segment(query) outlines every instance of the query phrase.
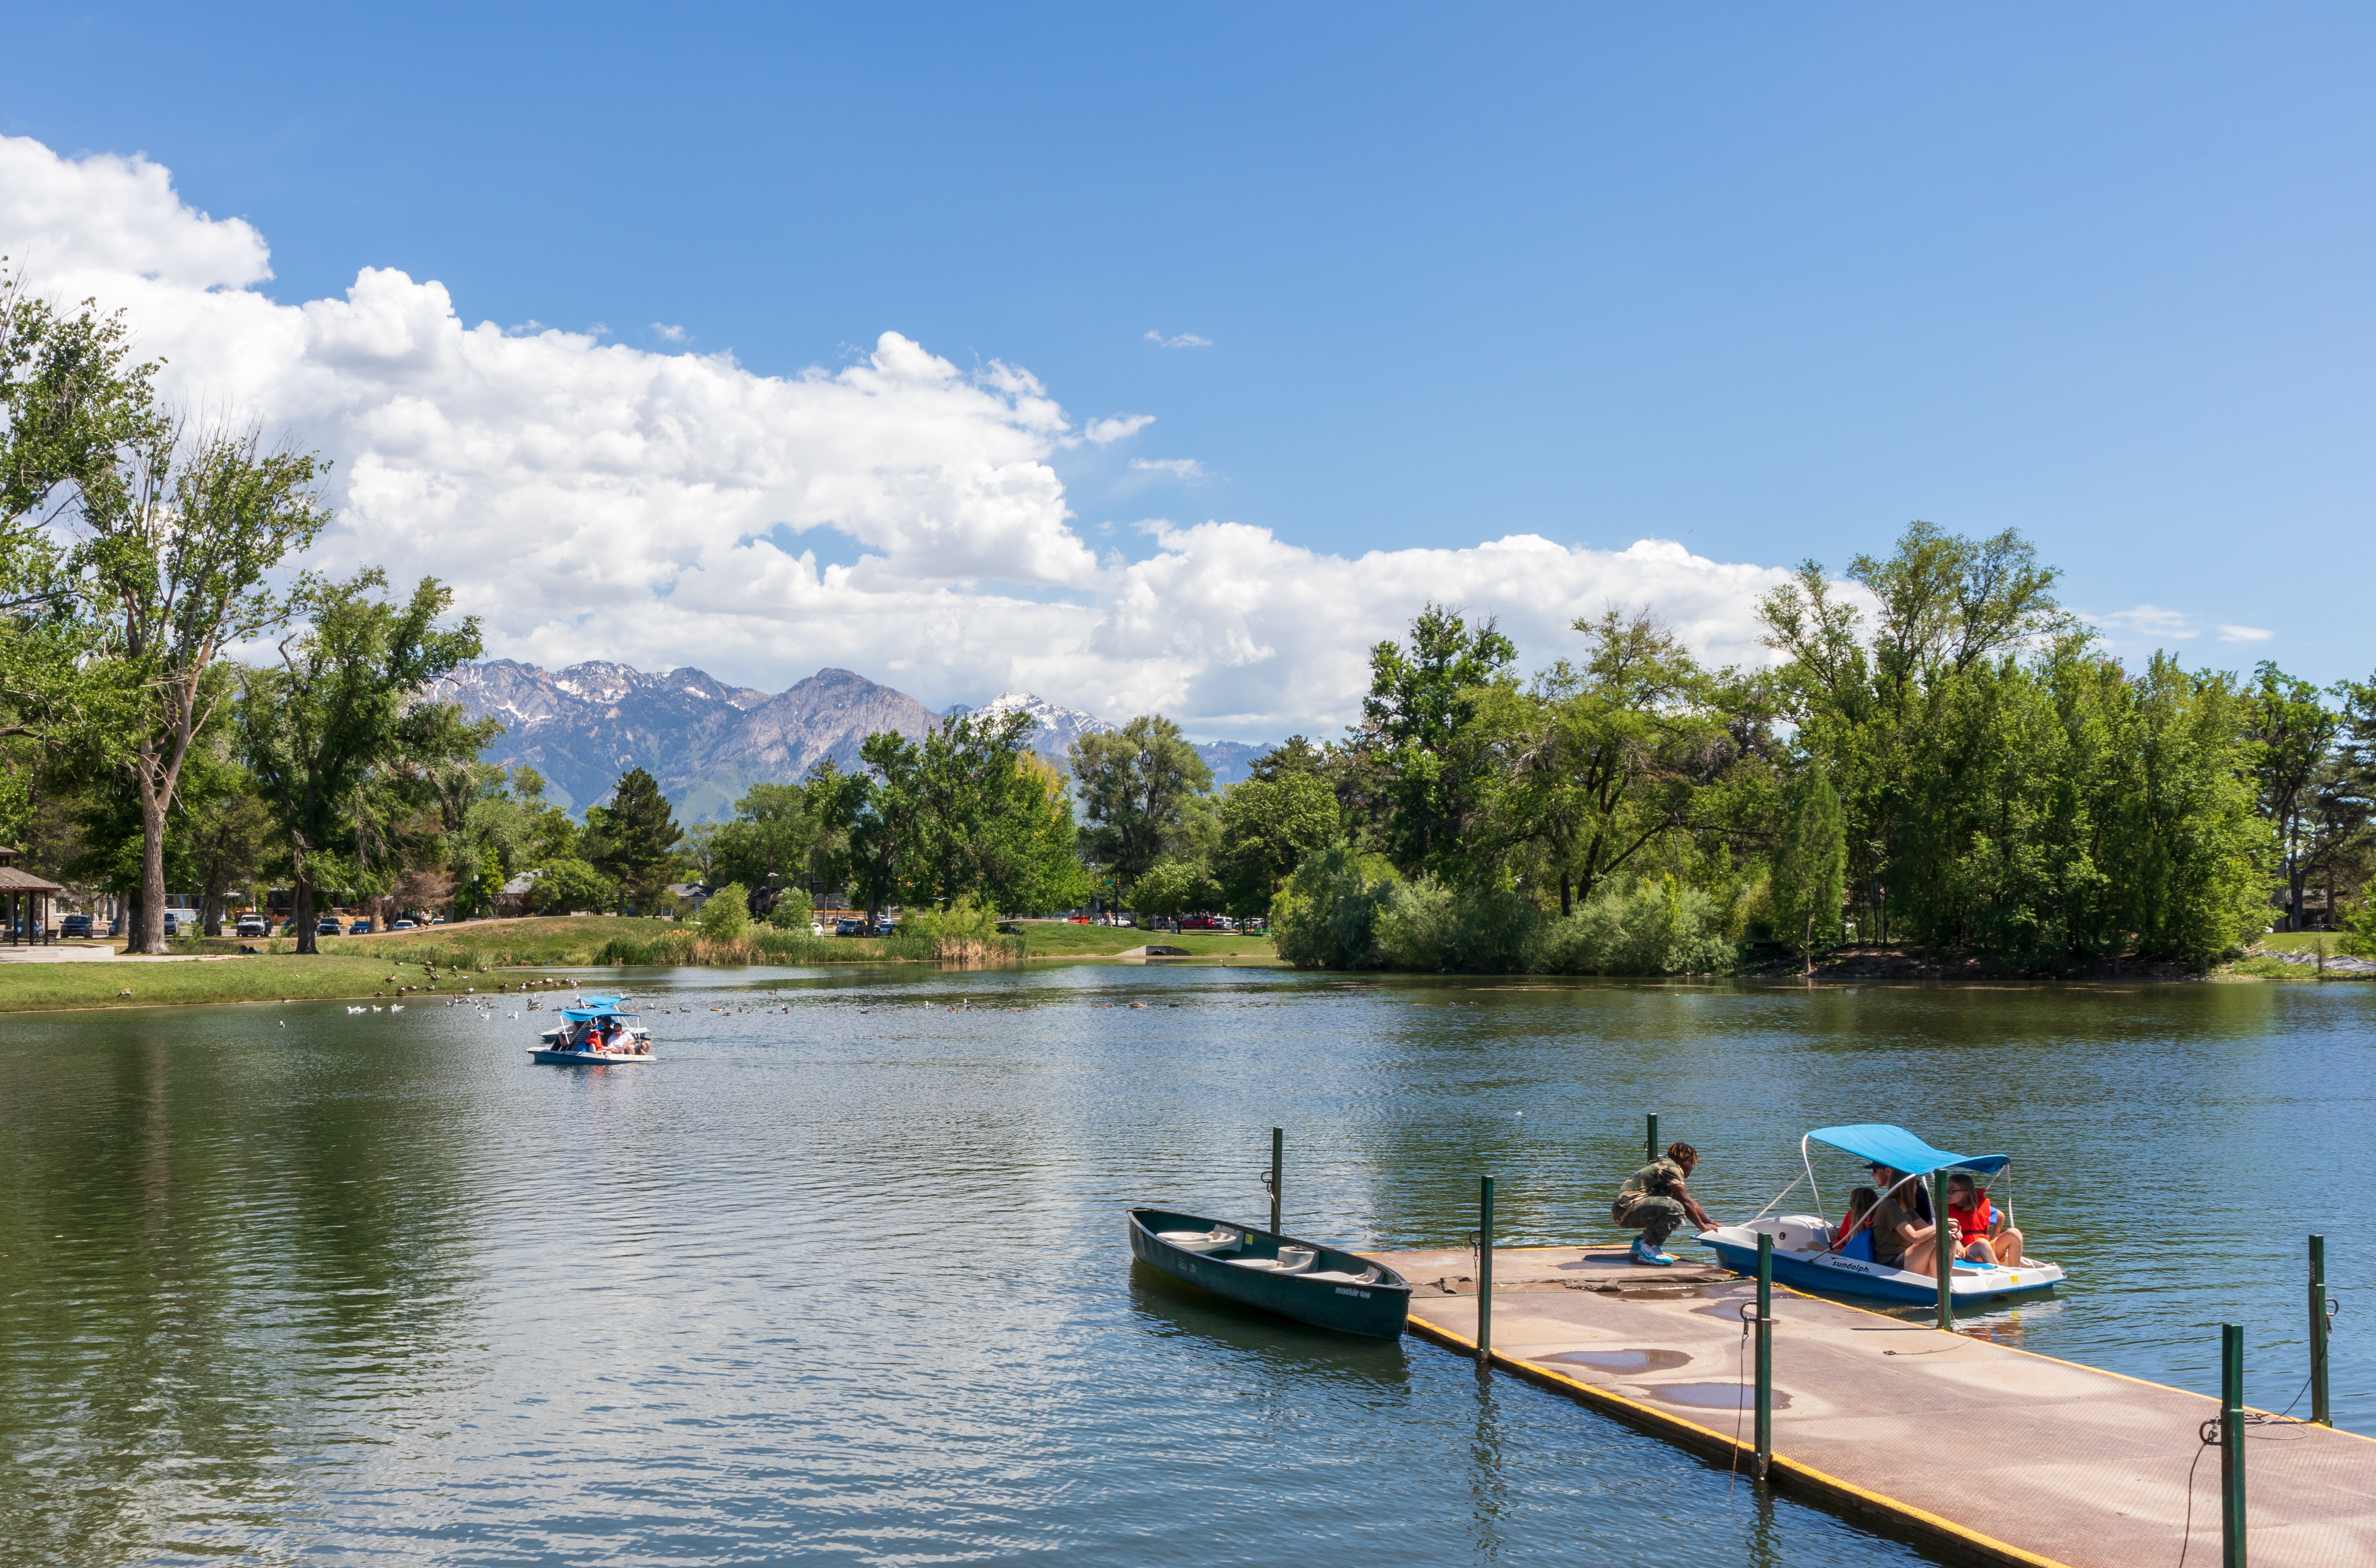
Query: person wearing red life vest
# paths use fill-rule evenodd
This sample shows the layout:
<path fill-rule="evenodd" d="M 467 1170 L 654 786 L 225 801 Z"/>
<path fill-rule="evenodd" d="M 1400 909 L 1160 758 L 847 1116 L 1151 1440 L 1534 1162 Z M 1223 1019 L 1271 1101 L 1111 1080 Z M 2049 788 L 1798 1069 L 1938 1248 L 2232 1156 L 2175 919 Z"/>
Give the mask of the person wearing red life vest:
<path fill-rule="evenodd" d="M 1948 1185 L 1949 1214 L 1964 1240 L 1962 1257 L 1988 1265 L 2017 1265 L 2023 1261 L 2025 1239 L 2005 1215 L 1989 1201 L 1985 1188 L 1978 1188 L 1972 1176 L 1961 1172 L 1950 1176 Z"/>

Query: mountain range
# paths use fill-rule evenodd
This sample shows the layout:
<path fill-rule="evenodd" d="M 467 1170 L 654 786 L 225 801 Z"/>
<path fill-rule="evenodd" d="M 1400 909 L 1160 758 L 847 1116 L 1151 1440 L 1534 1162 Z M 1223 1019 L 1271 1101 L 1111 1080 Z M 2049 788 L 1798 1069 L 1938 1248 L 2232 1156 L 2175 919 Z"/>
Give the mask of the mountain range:
<path fill-rule="evenodd" d="M 1024 694 L 1004 694 L 972 710 L 961 704 L 937 714 L 911 696 L 846 670 L 826 668 L 778 694 L 727 685 L 693 668 L 648 673 L 607 661 L 588 661 L 554 672 L 517 661 L 500 659 L 460 666 L 447 695 L 473 718 L 494 717 L 505 730 L 481 754 L 485 761 L 534 767 L 546 779 L 548 798 L 576 814 L 606 798 L 621 774 L 640 766 L 654 776 L 683 823 L 724 819 L 754 782 L 795 782 L 823 757 L 853 770 L 866 735 L 892 730 L 917 739 L 948 714 L 1023 710 L 1034 717 L 1033 748 L 1061 769 L 1075 739 L 1120 728 L 1116 722 Z M 1198 743 L 1218 788 L 1244 778 L 1247 764 L 1270 748 L 1231 741 Z"/>

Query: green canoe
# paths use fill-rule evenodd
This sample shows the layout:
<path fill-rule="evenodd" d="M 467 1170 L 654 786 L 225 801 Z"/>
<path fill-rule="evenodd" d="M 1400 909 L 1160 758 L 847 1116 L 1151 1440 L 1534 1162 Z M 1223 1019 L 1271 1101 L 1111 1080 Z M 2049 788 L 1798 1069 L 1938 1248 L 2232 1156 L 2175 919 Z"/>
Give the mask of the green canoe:
<path fill-rule="evenodd" d="M 1411 1287 L 1396 1273 L 1357 1254 L 1206 1218 L 1141 1206 L 1129 1211 L 1129 1239 L 1135 1259 L 1176 1277 L 1230 1299 L 1321 1327 L 1366 1336 L 1395 1337 L 1403 1333 Z"/>

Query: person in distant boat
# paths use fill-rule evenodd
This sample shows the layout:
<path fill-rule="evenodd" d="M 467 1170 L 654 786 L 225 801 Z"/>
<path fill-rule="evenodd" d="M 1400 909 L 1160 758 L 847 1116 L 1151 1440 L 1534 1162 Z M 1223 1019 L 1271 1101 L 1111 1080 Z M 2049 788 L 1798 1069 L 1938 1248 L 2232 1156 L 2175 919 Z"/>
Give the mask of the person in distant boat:
<path fill-rule="evenodd" d="M 1962 1257 L 1985 1264 L 2014 1265 L 2023 1262 L 2025 1239 L 2004 1213 L 1989 1201 L 1985 1188 L 1978 1187 L 1971 1174 L 1956 1173 L 1948 1179 L 1948 1211 L 1963 1241 Z"/>
<path fill-rule="evenodd" d="M 1883 1265 L 1924 1275 L 1936 1274 L 1938 1226 L 1927 1219 L 1919 1200 L 1919 1185 L 1892 1168 L 1877 1164 L 1871 1167 L 1879 1194 L 1869 1217 L 1875 1261 Z"/>
<path fill-rule="evenodd" d="M 1638 1264 L 1669 1266 L 1677 1260 L 1663 1249 L 1667 1240 L 1687 1218 L 1702 1229 L 1713 1229 L 1715 1223 L 1690 1194 L 1685 1182 L 1698 1163 L 1696 1149 L 1680 1141 L 1670 1144 L 1664 1156 L 1641 1168 L 1625 1181 L 1611 1206 L 1612 1218 L 1619 1226 L 1641 1231 L 1632 1245 L 1632 1259 Z"/>

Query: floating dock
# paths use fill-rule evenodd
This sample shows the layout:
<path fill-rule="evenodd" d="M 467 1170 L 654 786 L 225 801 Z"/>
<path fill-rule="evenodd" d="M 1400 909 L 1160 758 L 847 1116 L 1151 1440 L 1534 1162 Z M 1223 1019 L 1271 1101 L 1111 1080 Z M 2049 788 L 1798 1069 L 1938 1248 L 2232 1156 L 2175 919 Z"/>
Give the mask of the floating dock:
<path fill-rule="evenodd" d="M 1773 1483 L 1876 1529 L 1956 1560 L 2078 1568 L 2176 1564 L 2188 1539 L 2187 1561 L 2210 1568 L 2221 1556 L 2220 1455 L 2199 1435 L 2217 1400 L 1775 1287 Z M 1753 1307 L 1755 1284 L 1711 1265 L 1652 1268 L 1633 1265 L 1622 1247 L 1495 1249 L 1491 1339 L 1493 1364 L 1716 1460 L 1751 1468 L 1752 1349 L 1743 1334 L 1742 1307 Z M 2364 1568 L 2376 1562 L 2376 1441 L 2307 1423 L 2273 1421 L 2255 1426 L 2246 1447 L 2250 1560 L 2254 1568 Z M 1411 1331 L 1473 1357 L 1479 1321 L 1475 1253 L 1449 1250 L 1368 1254 L 1412 1281 Z"/>

